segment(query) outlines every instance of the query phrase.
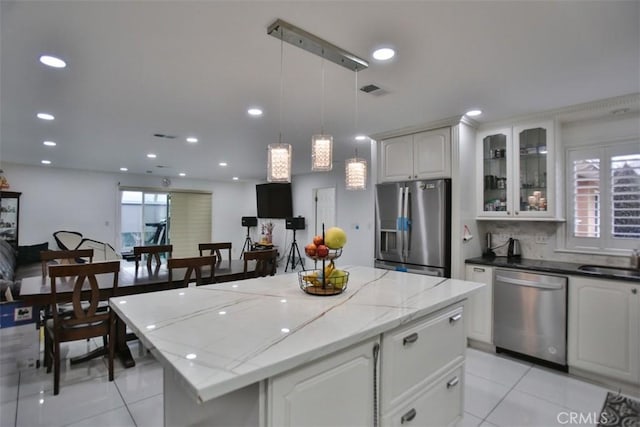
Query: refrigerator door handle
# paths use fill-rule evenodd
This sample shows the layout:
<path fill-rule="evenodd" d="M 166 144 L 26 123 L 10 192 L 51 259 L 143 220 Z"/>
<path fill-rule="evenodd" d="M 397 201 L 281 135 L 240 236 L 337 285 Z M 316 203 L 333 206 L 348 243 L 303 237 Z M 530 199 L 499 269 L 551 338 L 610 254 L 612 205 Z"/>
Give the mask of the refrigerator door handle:
<path fill-rule="evenodd" d="M 410 205 L 411 192 L 409 187 L 405 187 L 406 193 L 404 203 L 405 228 L 405 237 L 406 245 L 405 243 L 406 252 L 405 257 L 407 258 L 409 257 L 409 253 L 411 249 L 411 229 L 410 231 L 411 223 L 411 218 L 409 209 Z"/>
<path fill-rule="evenodd" d="M 404 187 L 401 187 L 397 197 L 397 210 L 398 214 L 396 228 L 398 232 L 399 240 L 398 245 L 400 248 L 401 259 L 404 257 L 404 232 L 403 234 L 404 226 L 403 205 L 404 191 Z"/>

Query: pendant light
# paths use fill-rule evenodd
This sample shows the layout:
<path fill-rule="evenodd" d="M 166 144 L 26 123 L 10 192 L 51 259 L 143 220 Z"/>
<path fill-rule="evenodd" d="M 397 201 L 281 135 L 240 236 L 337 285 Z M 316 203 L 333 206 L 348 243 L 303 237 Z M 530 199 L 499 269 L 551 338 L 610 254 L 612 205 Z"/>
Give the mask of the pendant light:
<path fill-rule="evenodd" d="M 321 66 L 322 84 L 321 113 L 321 124 L 320 135 L 312 135 L 312 155 L 311 157 L 312 163 L 311 167 L 312 171 L 332 171 L 332 156 L 333 136 L 324 134 L 324 106 L 325 84 L 325 62 L 323 57 Z"/>
<path fill-rule="evenodd" d="M 367 164 L 366 160 L 357 156 L 357 147 L 355 150 L 355 157 L 346 160 L 345 169 L 345 182 L 347 190 L 366 190 L 367 172 Z M 355 129 L 357 134 L 358 126 L 358 77 L 357 79 L 358 70 L 355 70 Z"/>
<path fill-rule="evenodd" d="M 279 142 L 276 144 L 268 144 L 267 182 L 291 183 L 291 168 L 292 148 L 290 144 L 283 144 L 282 139 L 283 103 L 283 39 L 281 35 L 280 39 L 281 41 L 280 57 L 281 55 L 280 68 L 280 107 L 279 130 Z"/>

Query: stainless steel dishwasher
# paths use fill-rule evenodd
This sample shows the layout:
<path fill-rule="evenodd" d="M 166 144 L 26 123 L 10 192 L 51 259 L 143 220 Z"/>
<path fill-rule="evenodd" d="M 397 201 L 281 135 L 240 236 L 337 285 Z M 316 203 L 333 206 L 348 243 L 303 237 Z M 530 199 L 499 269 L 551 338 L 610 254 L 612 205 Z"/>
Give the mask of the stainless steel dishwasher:
<path fill-rule="evenodd" d="M 505 349 L 561 365 L 566 366 L 566 336 L 567 278 L 563 277 L 500 269 L 496 269 L 494 284 L 494 315 L 493 330 L 494 344 L 497 350 Z"/>

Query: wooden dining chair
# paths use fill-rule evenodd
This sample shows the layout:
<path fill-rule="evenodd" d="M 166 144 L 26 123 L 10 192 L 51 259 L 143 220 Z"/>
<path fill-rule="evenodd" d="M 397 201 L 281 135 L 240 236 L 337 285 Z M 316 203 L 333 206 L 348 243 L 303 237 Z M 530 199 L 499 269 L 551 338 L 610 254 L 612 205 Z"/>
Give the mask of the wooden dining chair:
<path fill-rule="evenodd" d="M 151 269 L 152 265 L 152 259 L 155 259 L 156 263 L 156 266 L 161 266 L 161 261 L 160 254 L 167 254 L 167 259 L 171 258 L 172 254 L 172 245 L 168 245 L 162 245 L 140 246 L 134 246 L 133 250 L 135 261 L 136 270 L 138 267 L 143 255 L 147 255 L 146 256 L 147 269 Z"/>
<path fill-rule="evenodd" d="M 54 260 L 59 264 L 77 264 L 79 259 L 88 258 L 88 262 L 92 264 L 94 252 L 93 249 L 83 249 L 79 250 L 56 250 L 40 251 L 40 258 L 42 265 L 42 276 L 46 277 L 48 273 L 48 267 Z"/>
<path fill-rule="evenodd" d="M 277 265 L 277 250 L 275 249 L 268 250 L 248 251 L 244 252 L 244 270 L 245 278 L 260 277 L 264 277 L 268 275 L 275 276 Z M 257 262 L 254 270 L 248 270 L 249 261 L 254 260 Z"/>
<path fill-rule="evenodd" d="M 60 371 L 60 343 L 79 340 L 102 336 L 108 342 L 108 359 L 109 381 L 113 381 L 114 375 L 113 363 L 115 348 L 115 316 L 110 309 L 104 310 L 98 310 L 98 305 L 101 299 L 97 276 L 106 275 L 111 275 L 112 279 L 107 294 L 113 297 L 117 289 L 120 266 L 120 261 L 81 264 L 59 265 L 49 266 L 49 275 L 51 283 L 52 306 L 52 318 L 45 323 L 45 364 L 48 373 L 54 370 L 54 395 L 59 394 Z M 73 291 L 72 298 L 73 310 L 58 314 L 57 305 L 57 288 L 65 281 L 73 282 Z"/>
<path fill-rule="evenodd" d="M 179 258 L 170 258 L 167 263 L 169 272 L 169 286 L 171 287 L 173 283 L 173 270 L 180 268 L 186 268 L 182 285 L 186 288 L 192 280 L 192 276 L 195 271 L 195 282 L 196 286 L 200 286 L 202 284 L 206 284 L 202 281 L 206 278 L 203 275 L 203 267 L 210 266 L 210 274 L 207 283 L 213 283 L 215 280 L 215 273 L 216 255 L 211 255 L 209 256 Z"/>
<path fill-rule="evenodd" d="M 232 246 L 232 242 L 222 242 L 218 243 L 200 243 L 199 246 L 200 256 L 204 256 L 206 251 L 209 251 L 209 255 L 215 254 L 217 256 L 217 260 L 219 263 L 222 259 L 220 250 L 228 250 L 228 255 L 229 265 L 231 264 Z"/>

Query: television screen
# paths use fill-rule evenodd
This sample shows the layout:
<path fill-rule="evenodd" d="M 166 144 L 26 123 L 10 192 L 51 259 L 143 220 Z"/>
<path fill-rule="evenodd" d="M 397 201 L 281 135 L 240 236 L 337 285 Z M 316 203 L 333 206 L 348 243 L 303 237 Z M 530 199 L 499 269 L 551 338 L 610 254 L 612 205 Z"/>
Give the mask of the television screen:
<path fill-rule="evenodd" d="M 293 216 L 291 187 L 291 183 L 269 183 L 265 184 L 260 184 L 256 185 L 257 215 L 260 218 L 276 218 L 281 219 Z"/>

